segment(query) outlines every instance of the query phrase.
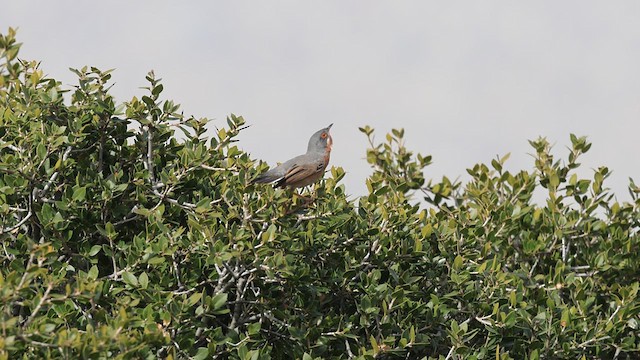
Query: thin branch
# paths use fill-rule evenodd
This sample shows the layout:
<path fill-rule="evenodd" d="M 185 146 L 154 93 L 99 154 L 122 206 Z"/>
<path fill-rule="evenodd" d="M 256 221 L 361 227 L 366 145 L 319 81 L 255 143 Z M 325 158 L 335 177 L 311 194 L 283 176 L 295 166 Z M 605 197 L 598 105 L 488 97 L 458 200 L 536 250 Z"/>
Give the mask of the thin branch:
<path fill-rule="evenodd" d="M 102 175 L 103 173 L 104 150 L 105 144 L 105 129 L 100 129 L 100 136 L 98 166 L 98 173 Z"/>
<path fill-rule="evenodd" d="M 16 152 L 21 154 L 24 153 L 24 150 L 16 146 L 1 140 L 0 139 L 0 144 L 4 145 L 3 146 L 8 148 Z"/>
<path fill-rule="evenodd" d="M 235 167 L 224 168 L 220 167 L 212 167 L 207 165 L 201 164 L 200 167 L 206 170 L 215 171 L 231 171 L 236 172 L 239 170 Z"/>
<path fill-rule="evenodd" d="M 140 259 L 139 259 L 131 265 L 120 270 L 116 271 L 115 271 L 111 274 L 106 276 L 106 278 L 117 280 L 120 275 L 125 272 L 135 268 L 139 265 L 140 261 Z M 112 258 L 114 262 L 114 268 L 115 266 L 115 258 L 112 257 Z"/>
<path fill-rule="evenodd" d="M 152 184 L 156 183 L 155 182 L 154 172 L 152 164 L 152 157 L 153 153 L 152 144 L 152 134 L 151 127 L 147 125 L 147 153 L 146 160 L 147 170 L 148 170 L 151 181 Z"/>
<path fill-rule="evenodd" d="M 31 251 L 30 256 L 25 267 L 25 270 L 19 284 L 18 285 L 17 290 L 20 290 L 24 284 L 26 280 L 26 278 L 29 273 L 30 268 L 33 263 L 34 258 L 35 256 L 33 252 L 32 253 Z"/>
<path fill-rule="evenodd" d="M 239 318 L 240 318 L 240 313 L 242 306 L 241 302 L 237 302 L 234 307 L 233 315 L 231 321 L 229 325 L 229 329 L 237 330 Z M 242 299 L 242 294 L 245 286 L 246 280 L 245 278 L 239 278 L 236 283 L 236 300 Z"/>
<path fill-rule="evenodd" d="M 445 359 L 446 360 L 450 359 L 455 349 L 455 346 L 452 346 L 449 351 Z"/>
<path fill-rule="evenodd" d="M 29 338 L 29 336 L 22 334 L 23 335 L 18 335 L 21 339 L 33 345 L 50 348 L 57 348 L 60 346 L 56 344 L 51 344 L 33 340 Z"/>
<path fill-rule="evenodd" d="M 113 239 L 110 237 L 108 238 L 111 251 L 111 255 L 110 256 L 112 261 L 113 273 L 113 279 L 116 280 L 118 276 L 117 263 L 115 257 L 115 248 L 113 243 Z"/>
<path fill-rule="evenodd" d="M 50 188 L 57 178 L 59 174 L 59 171 L 55 171 L 51 176 L 47 182 L 42 190 L 38 193 L 39 197 L 41 197 L 48 192 Z M 72 146 L 68 146 L 64 152 L 62 158 L 62 163 L 64 163 L 68 158 L 68 157 L 72 150 Z"/>
<path fill-rule="evenodd" d="M 607 323 L 612 322 L 613 319 L 617 314 L 621 308 L 621 307 L 619 304 L 616 309 L 612 315 L 611 315 L 607 321 Z"/>
<path fill-rule="evenodd" d="M 18 228 L 28 221 L 29 219 L 33 214 L 31 210 L 29 210 L 29 211 L 25 216 L 25 217 L 21 219 L 18 223 L 10 227 L 6 228 L 0 228 L 0 235 L 4 233 L 11 232 Z"/>
<path fill-rule="evenodd" d="M 345 345 L 349 359 L 351 359 L 355 357 L 355 356 L 350 348 L 350 343 L 349 345 L 348 339 L 345 339 Z"/>
<path fill-rule="evenodd" d="M 49 295 L 49 294 L 53 287 L 53 283 L 49 283 L 45 292 L 37 305 L 32 311 L 31 315 L 29 317 L 25 322 L 23 325 L 23 328 L 26 328 L 33 320 L 36 316 L 40 309 L 47 299 Z"/>
<path fill-rule="evenodd" d="M 172 255 L 173 269 L 174 267 L 175 276 L 177 281 L 178 287 L 178 289 L 183 289 L 184 287 L 180 279 L 180 272 L 179 268 L 177 264 L 175 253 Z"/>
<path fill-rule="evenodd" d="M 536 258 L 536 260 L 533 265 L 529 272 L 529 277 L 532 278 L 534 274 L 534 272 L 539 262 L 539 258 Z"/>
<path fill-rule="evenodd" d="M 567 261 L 568 253 L 570 244 L 568 240 L 563 235 L 562 240 L 562 259 L 563 263 L 566 263 Z"/>
<path fill-rule="evenodd" d="M 153 194 L 160 198 L 160 201 L 165 200 L 170 203 L 178 206 L 184 209 L 189 210 L 193 210 L 196 206 L 195 204 L 187 202 L 182 202 L 182 203 L 177 200 L 170 198 L 166 195 L 169 192 L 173 190 L 173 187 L 168 187 L 164 194 L 159 192 L 155 189 L 152 190 Z M 157 208 L 161 202 L 156 205 Z"/>
<path fill-rule="evenodd" d="M 226 267 L 222 268 L 218 267 L 218 265 L 214 263 L 214 267 L 215 267 L 219 277 L 218 276 L 218 281 L 213 293 L 217 294 L 222 292 L 225 285 L 224 283 L 225 281 L 229 276 L 230 275 L 228 270 Z"/>
<path fill-rule="evenodd" d="M 334 213 L 331 212 L 325 212 L 327 213 L 312 215 L 299 215 L 297 220 L 296 222 L 296 226 L 300 224 L 303 221 L 313 220 L 330 216 Z"/>
<path fill-rule="evenodd" d="M 583 348 L 592 343 L 601 341 L 602 340 L 606 340 L 612 338 L 609 336 L 605 336 L 598 338 L 594 338 L 586 341 L 576 346 L 579 348 Z"/>

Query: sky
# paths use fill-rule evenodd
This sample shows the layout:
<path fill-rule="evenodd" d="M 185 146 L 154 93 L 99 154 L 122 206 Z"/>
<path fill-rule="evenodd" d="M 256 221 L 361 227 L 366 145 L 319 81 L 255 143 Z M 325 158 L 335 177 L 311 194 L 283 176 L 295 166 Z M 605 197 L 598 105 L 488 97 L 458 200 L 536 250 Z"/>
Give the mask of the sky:
<path fill-rule="evenodd" d="M 580 176 L 592 177 L 594 169 L 604 165 L 614 172 L 606 183 L 621 201 L 628 201 L 628 177 L 640 182 L 638 134 L 640 123 L 640 2 L 634 1 L 411 1 L 130 1 L 89 2 L 62 0 L 54 1 L 5 1 L 0 19 L 0 32 L 5 33 L 9 26 L 18 28 L 18 40 L 23 43 L 20 58 L 39 61 L 45 73 L 69 86 L 77 82 L 68 67 L 95 66 L 104 70 L 114 68 L 112 93 L 120 103 L 144 94 L 145 76 L 150 69 L 164 81 L 164 97 L 181 104 L 185 114 L 210 118 L 214 126 L 225 126 L 228 114 L 242 115 L 251 127 L 241 133 L 239 147 L 272 165 L 305 152 L 310 135 L 334 122 L 331 165 L 343 167 L 347 173 L 344 182 L 347 193 L 357 197 L 366 193 L 365 178 L 372 172 L 365 159 L 367 139 L 357 128 L 369 124 L 381 142 L 392 128 L 405 128 L 406 147 L 415 152 L 433 155 L 433 164 L 425 169 L 425 177 L 438 181 L 442 176 L 467 181 L 466 169 L 511 152 L 507 171 L 533 170 L 534 162 L 528 141 L 544 135 L 553 145 L 555 157 L 567 159 L 570 133 L 587 137 L 594 145 L 583 158 Z"/>

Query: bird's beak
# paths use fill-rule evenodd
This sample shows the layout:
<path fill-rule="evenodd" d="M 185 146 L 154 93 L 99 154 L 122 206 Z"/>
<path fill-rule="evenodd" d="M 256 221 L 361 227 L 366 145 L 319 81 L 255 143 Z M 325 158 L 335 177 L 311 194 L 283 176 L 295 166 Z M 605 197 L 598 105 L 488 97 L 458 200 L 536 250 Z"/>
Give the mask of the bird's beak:
<path fill-rule="evenodd" d="M 325 129 L 329 130 L 330 130 L 330 129 L 333 125 L 333 123 L 331 124 Z"/>

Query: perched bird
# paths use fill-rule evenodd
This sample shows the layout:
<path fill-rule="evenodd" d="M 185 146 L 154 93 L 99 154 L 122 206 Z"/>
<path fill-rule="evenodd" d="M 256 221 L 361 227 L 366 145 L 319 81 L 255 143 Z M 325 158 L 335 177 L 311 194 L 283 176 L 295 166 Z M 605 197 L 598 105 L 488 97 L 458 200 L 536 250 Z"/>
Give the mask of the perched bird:
<path fill-rule="evenodd" d="M 306 154 L 300 155 L 289 160 L 264 173 L 250 182 L 253 183 L 268 183 L 275 182 L 275 187 L 285 187 L 298 188 L 307 186 L 317 181 L 322 177 L 329 162 L 332 145 L 332 138 L 329 131 L 333 123 L 327 127 L 318 131 L 312 135 L 309 141 Z"/>

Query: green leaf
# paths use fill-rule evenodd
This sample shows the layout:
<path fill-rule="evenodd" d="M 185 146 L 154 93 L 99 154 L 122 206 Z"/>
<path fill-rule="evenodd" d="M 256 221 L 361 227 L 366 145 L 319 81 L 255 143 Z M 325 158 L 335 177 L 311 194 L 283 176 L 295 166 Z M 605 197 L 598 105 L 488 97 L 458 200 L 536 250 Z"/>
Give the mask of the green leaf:
<path fill-rule="evenodd" d="M 147 262 L 150 265 L 157 265 L 165 262 L 165 258 L 163 257 L 158 256 L 150 258 Z"/>
<path fill-rule="evenodd" d="M 228 295 L 227 293 L 219 293 L 214 296 L 211 301 L 211 306 L 213 310 L 216 310 L 224 306 L 227 301 Z"/>
<path fill-rule="evenodd" d="M 39 143 L 36 147 L 36 154 L 38 158 L 39 161 L 44 160 L 47 156 L 47 150 L 45 145 L 43 144 L 45 143 Z"/>
<path fill-rule="evenodd" d="M 91 280 L 96 280 L 99 274 L 98 267 L 95 265 L 93 265 L 90 269 L 88 273 L 88 278 Z"/>
<path fill-rule="evenodd" d="M 163 85 L 161 84 L 159 84 L 153 88 L 152 93 L 153 96 L 156 97 L 163 91 Z"/>
<path fill-rule="evenodd" d="M 409 336 L 409 340 L 411 344 L 414 344 L 415 342 L 415 327 L 412 325 L 410 328 Z"/>
<path fill-rule="evenodd" d="M 92 257 L 99 253 L 102 248 L 102 246 L 100 245 L 93 245 L 90 250 L 89 252 L 89 256 Z"/>
<path fill-rule="evenodd" d="M 275 225 L 276 224 L 271 224 L 268 228 L 262 235 L 261 239 L 263 243 L 272 241 L 275 237 L 275 233 L 277 229 Z"/>
<path fill-rule="evenodd" d="M 551 189 L 556 189 L 558 186 L 560 181 L 558 175 L 554 173 L 549 176 L 549 184 Z"/>
<path fill-rule="evenodd" d="M 116 233 L 114 225 L 110 222 L 107 222 L 105 225 L 105 229 L 107 237 L 111 239 L 113 239 L 116 237 L 117 233 Z"/>
<path fill-rule="evenodd" d="M 84 201 L 86 196 L 86 188 L 84 185 L 83 187 L 79 187 L 75 188 L 75 189 L 72 196 L 72 200 L 77 201 Z"/>
<path fill-rule="evenodd" d="M 208 348 L 204 347 L 200 347 L 197 352 L 195 356 L 194 355 L 193 360 L 204 360 L 209 358 L 209 352 Z"/>
<path fill-rule="evenodd" d="M 147 289 L 149 281 L 149 280 L 148 276 L 146 272 L 143 272 L 139 275 L 138 280 L 139 284 L 142 289 Z"/>
<path fill-rule="evenodd" d="M 196 304 L 202 297 L 203 294 L 199 292 L 193 294 L 189 297 L 187 302 L 188 306 L 192 306 Z"/>
<path fill-rule="evenodd" d="M 461 269 L 463 265 L 464 259 L 462 256 L 458 255 L 454 260 L 453 265 L 453 269 L 457 270 Z"/>
<path fill-rule="evenodd" d="M 259 322 L 254 322 L 256 323 L 249 324 L 247 327 L 247 331 L 250 336 L 259 334 L 261 327 L 261 323 Z"/>
<path fill-rule="evenodd" d="M 151 99 L 148 95 L 147 97 L 146 95 L 142 97 L 142 101 L 148 106 L 151 108 L 155 107 L 155 103 L 153 99 Z"/>
<path fill-rule="evenodd" d="M 125 282 L 126 283 L 134 287 L 137 287 L 138 285 L 138 281 L 136 277 L 131 273 L 127 271 L 126 271 L 122 273 L 122 277 Z"/>

